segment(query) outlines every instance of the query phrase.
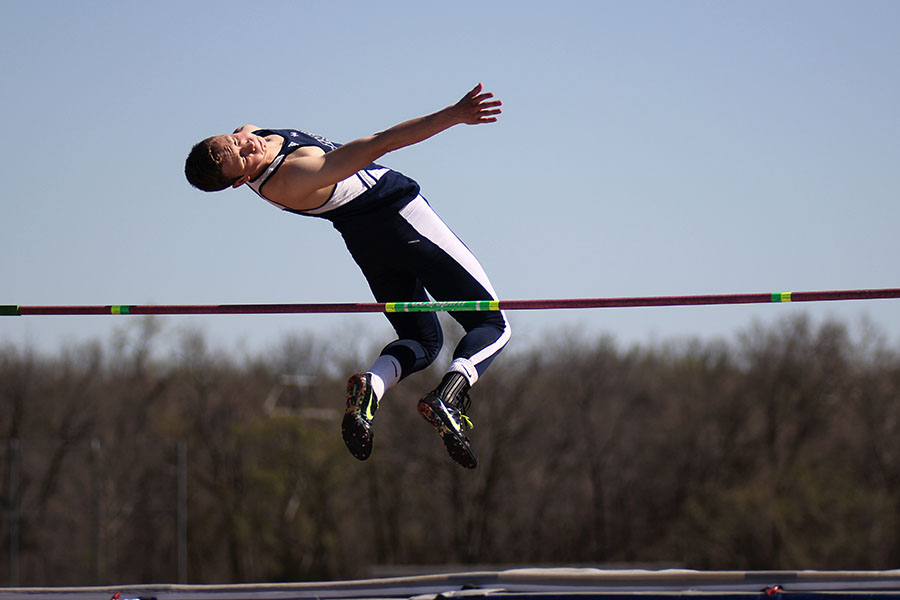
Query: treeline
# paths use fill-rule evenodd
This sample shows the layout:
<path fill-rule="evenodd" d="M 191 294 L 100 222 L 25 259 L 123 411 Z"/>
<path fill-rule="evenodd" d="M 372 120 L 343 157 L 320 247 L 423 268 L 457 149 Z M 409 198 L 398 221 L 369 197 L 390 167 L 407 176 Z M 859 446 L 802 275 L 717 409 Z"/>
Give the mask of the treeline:
<path fill-rule="evenodd" d="M 416 413 L 415 403 L 440 374 L 416 375 L 391 392 L 378 413 L 373 457 L 363 464 L 350 457 L 339 436 L 347 376 L 369 360 L 379 345 L 347 352 L 345 343 L 295 336 L 263 357 L 236 357 L 209 349 L 200 334 L 189 335 L 160 359 L 159 322 L 148 319 L 107 345 L 89 344 L 48 357 L 14 347 L 0 347 L 0 500 L 3 508 L 0 584 L 30 586 L 186 581 L 190 583 L 327 580 L 365 577 L 408 565 L 662 565 L 701 569 L 896 569 L 900 542 L 900 352 L 871 332 L 852 332 L 842 323 L 795 317 L 767 326 L 753 326 L 729 341 L 690 341 L 624 348 L 610 340 L 561 333 L 533 348 L 509 348 L 474 391 L 472 438 L 481 463 L 474 472 L 452 464 L 434 432 Z"/>

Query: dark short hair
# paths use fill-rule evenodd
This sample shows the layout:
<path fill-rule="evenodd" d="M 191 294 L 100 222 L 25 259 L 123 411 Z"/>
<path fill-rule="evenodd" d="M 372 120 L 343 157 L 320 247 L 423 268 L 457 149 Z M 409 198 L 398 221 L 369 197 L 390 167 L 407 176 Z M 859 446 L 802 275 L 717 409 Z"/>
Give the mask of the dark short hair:
<path fill-rule="evenodd" d="M 185 162 L 185 175 L 189 183 L 200 190 L 210 192 L 223 190 L 233 185 L 236 179 L 226 177 L 222 174 L 220 153 L 214 142 L 215 137 L 210 137 L 194 145 Z"/>

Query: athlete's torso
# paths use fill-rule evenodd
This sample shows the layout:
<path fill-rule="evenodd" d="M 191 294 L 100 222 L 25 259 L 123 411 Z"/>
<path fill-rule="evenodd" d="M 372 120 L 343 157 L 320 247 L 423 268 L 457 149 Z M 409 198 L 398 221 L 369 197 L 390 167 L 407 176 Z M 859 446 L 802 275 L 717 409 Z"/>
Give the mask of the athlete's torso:
<path fill-rule="evenodd" d="M 388 206 L 395 205 L 402 207 L 418 194 L 419 188 L 416 182 L 400 173 L 373 163 L 336 184 L 322 204 L 309 210 L 297 210 L 286 207 L 265 197 L 264 186 L 277 172 L 289 155 L 301 148 L 316 147 L 327 153 L 340 145 L 320 136 L 294 129 L 262 129 L 252 132 L 257 135 L 265 136 L 273 134 L 283 137 L 284 141 L 278 154 L 260 176 L 247 184 L 262 198 L 284 210 L 298 214 L 322 217 L 336 222 Z"/>

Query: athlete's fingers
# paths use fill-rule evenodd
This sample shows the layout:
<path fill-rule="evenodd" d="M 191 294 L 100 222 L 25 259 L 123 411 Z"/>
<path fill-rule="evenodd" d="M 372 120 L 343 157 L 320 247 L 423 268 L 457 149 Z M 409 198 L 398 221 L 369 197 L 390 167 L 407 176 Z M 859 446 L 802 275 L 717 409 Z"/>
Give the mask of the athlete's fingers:
<path fill-rule="evenodd" d="M 502 106 L 502 101 L 498 100 L 494 100 L 492 101 L 483 101 L 478 104 L 479 107 L 487 109 L 493 109 Z"/>
<path fill-rule="evenodd" d="M 463 118 L 463 122 L 474 124 L 495 122 L 497 119 L 496 115 L 500 114 L 502 103 L 499 99 L 495 99 L 493 93 L 489 92 L 483 92 L 483 83 L 479 83 L 457 103 L 457 108 L 470 114 Z"/>

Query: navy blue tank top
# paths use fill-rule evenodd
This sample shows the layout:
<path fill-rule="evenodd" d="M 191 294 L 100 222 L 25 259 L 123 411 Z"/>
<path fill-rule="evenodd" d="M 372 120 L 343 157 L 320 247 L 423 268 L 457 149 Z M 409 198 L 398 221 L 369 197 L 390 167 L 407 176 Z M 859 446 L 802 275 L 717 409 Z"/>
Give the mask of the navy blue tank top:
<path fill-rule="evenodd" d="M 398 172 L 373 163 L 336 184 L 328 200 L 317 208 L 302 211 L 287 208 L 265 197 L 263 190 L 265 184 L 279 169 L 287 156 L 299 148 L 313 146 L 320 148 L 326 153 L 340 146 L 321 136 L 293 129 L 262 129 L 252 132 L 257 135 L 277 134 L 285 139 L 277 156 L 261 175 L 247 184 L 262 198 L 284 210 L 298 214 L 324 218 L 333 221 L 336 227 L 342 222 L 386 208 L 398 210 L 407 204 L 419 194 L 419 186 L 415 181 Z"/>

